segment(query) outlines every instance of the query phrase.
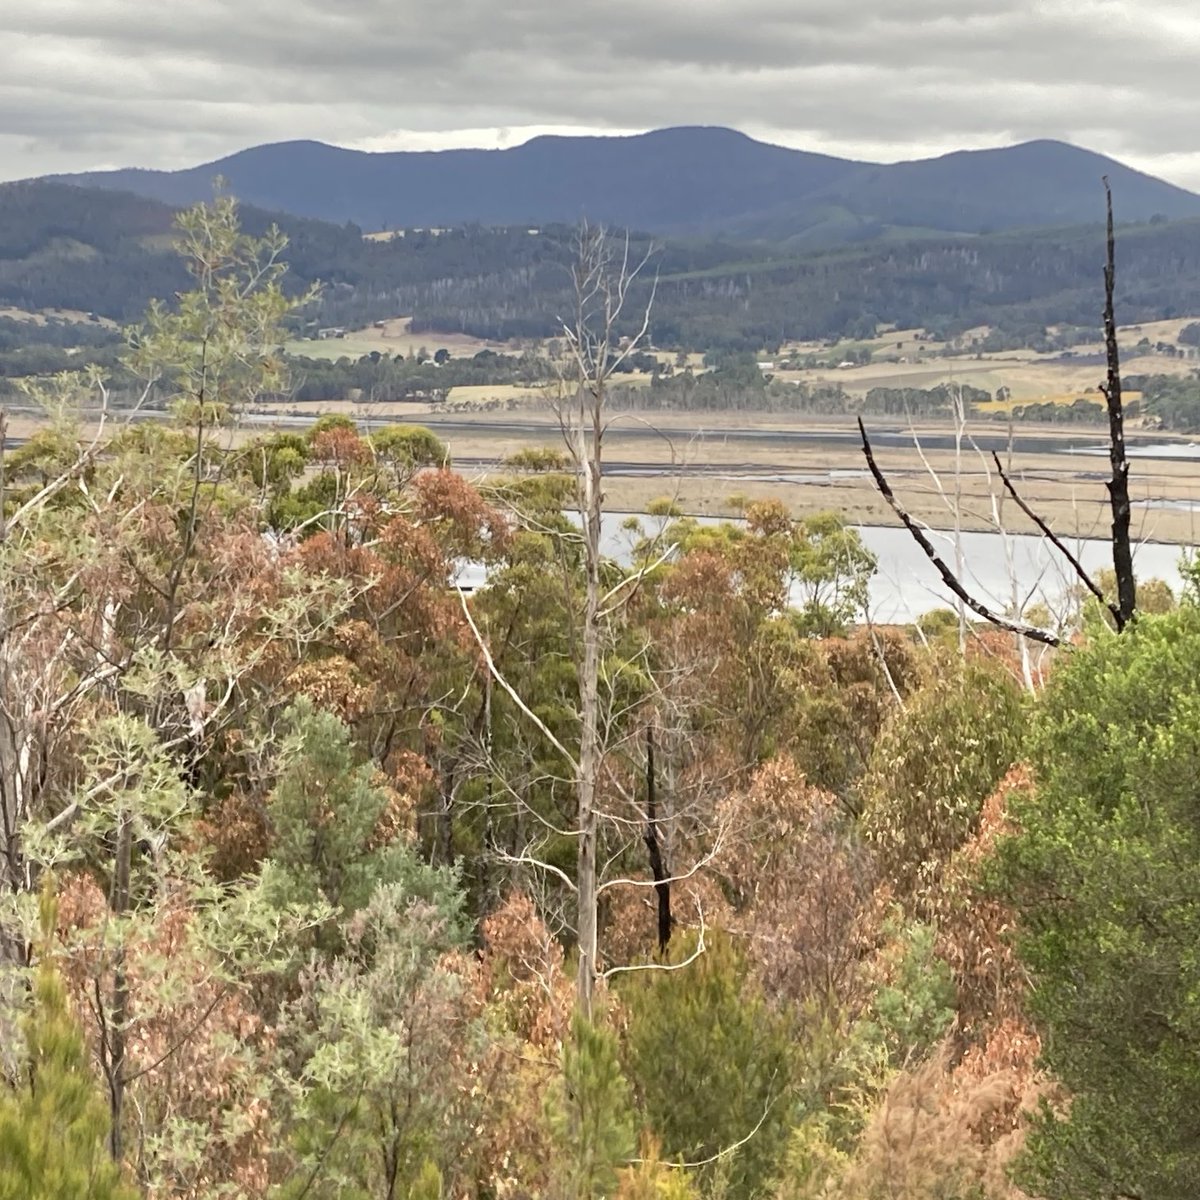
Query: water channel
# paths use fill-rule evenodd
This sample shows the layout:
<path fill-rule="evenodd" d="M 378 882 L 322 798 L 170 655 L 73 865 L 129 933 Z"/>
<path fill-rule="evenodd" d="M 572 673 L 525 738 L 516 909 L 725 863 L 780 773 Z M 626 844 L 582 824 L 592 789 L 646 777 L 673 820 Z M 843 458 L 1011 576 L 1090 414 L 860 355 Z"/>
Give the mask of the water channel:
<path fill-rule="evenodd" d="M 963 532 L 960 536 L 965 584 L 977 598 L 1000 612 L 1011 608 L 1015 587 L 1023 607 L 1042 602 L 1056 612 L 1077 580 L 1062 555 L 1044 539 L 1034 535 L 1003 535 L 993 532 Z M 883 624 L 908 622 L 932 609 L 950 606 L 954 601 L 931 562 L 903 528 L 884 526 L 858 526 L 858 532 L 879 564 L 870 584 L 870 619 Z M 1188 548 L 1173 544 L 1145 542 L 1135 547 L 1135 569 L 1139 579 L 1162 578 L 1178 595 L 1182 584 L 1181 565 Z M 625 527 L 633 515 L 648 535 L 661 529 L 661 519 L 643 514 L 608 513 L 604 517 L 602 551 L 610 558 L 628 565 L 638 535 Z M 1071 539 L 1067 545 L 1091 573 L 1111 565 L 1111 544 L 1104 539 Z M 950 567 L 956 566 L 955 534 L 935 531 L 929 536 Z M 473 564 L 463 569 L 460 579 L 464 586 L 477 587 L 483 583 L 483 571 Z M 718 524 L 719 518 L 698 517 L 700 524 Z"/>

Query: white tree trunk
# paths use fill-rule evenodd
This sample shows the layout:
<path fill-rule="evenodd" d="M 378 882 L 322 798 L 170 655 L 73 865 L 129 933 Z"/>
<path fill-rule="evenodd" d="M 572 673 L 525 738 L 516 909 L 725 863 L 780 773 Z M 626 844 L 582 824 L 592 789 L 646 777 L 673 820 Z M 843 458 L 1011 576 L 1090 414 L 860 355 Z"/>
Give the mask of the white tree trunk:
<path fill-rule="evenodd" d="M 600 564 L 602 511 L 601 462 L 603 384 L 597 386 L 591 396 L 591 436 L 581 431 L 582 491 L 586 581 L 579 684 L 581 724 L 577 779 L 578 831 L 577 886 L 577 928 L 579 951 L 577 990 L 579 1010 L 590 1019 L 598 963 L 598 915 L 596 786 L 600 768 L 599 703 L 600 635 Z M 581 427 L 585 413 L 581 411 Z"/>

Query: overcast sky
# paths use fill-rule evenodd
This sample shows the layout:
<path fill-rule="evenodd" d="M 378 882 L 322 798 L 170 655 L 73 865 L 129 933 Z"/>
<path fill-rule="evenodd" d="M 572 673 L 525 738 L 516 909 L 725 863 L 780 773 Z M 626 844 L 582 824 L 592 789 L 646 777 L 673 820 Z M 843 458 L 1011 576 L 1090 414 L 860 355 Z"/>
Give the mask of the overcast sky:
<path fill-rule="evenodd" d="M 853 157 L 892 160 L 1043 137 L 1073 141 L 1200 191 L 1200 0 L 185 0 L 0 0 L 0 179 L 116 166 L 187 167 L 257 143 L 307 137 L 368 150 L 512 145 L 540 132 L 628 132 L 679 124 L 727 125 L 778 143 Z"/>

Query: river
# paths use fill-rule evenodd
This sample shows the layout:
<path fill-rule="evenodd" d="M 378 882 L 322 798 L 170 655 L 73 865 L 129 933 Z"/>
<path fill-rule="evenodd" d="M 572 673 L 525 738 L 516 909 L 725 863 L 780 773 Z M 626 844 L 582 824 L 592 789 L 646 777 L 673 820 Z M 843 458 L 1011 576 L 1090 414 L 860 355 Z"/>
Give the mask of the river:
<path fill-rule="evenodd" d="M 1034 535 L 1002 535 L 992 532 L 965 532 L 960 535 L 966 587 L 980 600 L 1000 612 L 1011 606 L 1014 576 L 1024 606 L 1043 601 L 1055 612 L 1076 581 L 1068 563 L 1046 540 Z M 904 528 L 885 526 L 859 526 L 857 530 L 879 565 L 870 585 L 870 617 L 881 624 L 909 622 L 931 609 L 950 606 L 955 602 L 930 561 Z M 1178 545 L 1146 542 L 1135 547 L 1135 569 L 1139 579 L 1162 578 L 1178 596 L 1181 586 L 1181 562 L 1186 550 Z M 605 555 L 628 565 L 637 536 L 624 527 L 632 514 L 608 513 L 604 516 L 602 548 Z M 1112 565 L 1111 544 L 1104 539 L 1072 539 L 1066 544 L 1091 573 Z M 955 568 L 954 534 L 934 531 L 929 536 L 949 566 Z M 478 586 L 483 582 L 481 569 L 469 565 L 460 577 L 465 586 Z M 648 534 L 658 531 L 662 519 L 633 513 Z M 700 524 L 718 524 L 719 518 L 698 517 Z"/>

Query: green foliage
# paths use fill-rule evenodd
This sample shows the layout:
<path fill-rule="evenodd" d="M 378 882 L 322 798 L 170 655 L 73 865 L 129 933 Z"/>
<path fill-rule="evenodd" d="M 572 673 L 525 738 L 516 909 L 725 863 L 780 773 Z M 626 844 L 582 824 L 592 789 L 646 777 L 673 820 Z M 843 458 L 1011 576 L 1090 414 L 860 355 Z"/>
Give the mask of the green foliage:
<path fill-rule="evenodd" d="M 890 968 L 887 979 L 874 995 L 855 1035 L 886 1047 L 888 1061 L 894 1069 L 925 1057 L 948 1029 L 954 1018 L 955 989 L 950 968 L 935 954 L 936 932 L 932 926 L 914 922 L 892 931 L 893 939 L 886 953 Z"/>
<path fill-rule="evenodd" d="M 288 731 L 280 753 L 281 769 L 267 805 L 273 833 L 272 859 L 263 873 L 263 894 L 278 908 L 327 905 L 346 916 L 366 907 L 375 891 L 383 885 L 403 886 L 407 892 L 428 901 L 452 926 L 458 923 L 457 901 L 446 894 L 443 873 L 424 864 L 409 845 L 378 836 L 391 796 L 376 783 L 374 768 L 357 762 L 347 727 L 332 714 L 314 709 L 307 701 L 298 701 L 285 715 Z"/>
<path fill-rule="evenodd" d="M 1190 376 L 1156 375 L 1144 377 L 1132 377 L 1126 381 L 1126 387 L 1142 391 L 1142 412 L 1165 429 L 1187 433 L 1200 432 L 1200 381 L 1194 371 Z"/>
<path fill-rule="evenodd" d="M 745 962 L 727 937 L 710 933 L 704 954 L 681 970 L 640 972 L 621 992 L 630 1014 L 627 1041 L 628 1067 L 645 1121 L 661 1139 L 666 1156 L 694 1163 L 715 1158 L 701 1173 L 708 1179 L 721 1178 L 733 1200 L 755 1196 L 772 1173 L 786 1138 L 789 1094 L 793 1080 L 794 1057 L 785 1021 L 771 1009 L 747 974 Z M 673 951 L 676 962 L 696 947 L 683 938 Z"/>
<path fill-rule="evenodd" d="M 444 1193 L 444 1184 L 441 1172 L 434 1161 L 426 1158 L 416 1179 L 408 1191 L 407 1200 L 442 1200 Z"/>
<path fill-rule="evenodd" d="M 41 901 L 41 937 L 30 1008 L 24 1020 L 25 1053 L 19 1076 L 12 1088 L 0 1090 L 0 1200 L 135 1200 L 138 1192 L 122 1183 L 119 1166 L 107 1156 L 108 1111 L 91 1072 L 81 1030 L 69 1011 L 64 983 L 52 957 L 55 915 L 52 885 L 47 874 Z"/>
<path fill-rule="evenodd" d="M 1160 579 L 1153 578 L 1148 580 L 1138 580 L 1136 584 L 1136 610 L 1139 615 L 1154 615 L 1169 612 L 1175 607 L 1176 600 L 1170 586 Z M 1082 586 L 1075 591 L 1080 610 L 1080 623 L 1084 629 L 1094 635 L 1105 627 L 1111 629 L 1115 628 L 1111 612 Z M 1093 579 L 1104 595 L 1107 603 L 1115 603 L 1117 595 L 1115 571 L 1111 568 L 1102 568 Z"/>
<path fill-rule="evenodd" d="M 818 1110 L 805 1117 L 792 1132 L 774 1186 L 775 1200 L 824 1200 L 829 1194 L 831 1181 L 838 1179 L 850 1165 L 850 1155 L 838 1145 L 838 1140 L 832 1131 L 829 1113 Z"/>
<path fill-rule="evenodd" d="M 564 1200 L 597 1200 L 611 1195 L 617 1180 L 617 1171 L 634 1155 L 635 1143 L 630 1089 L 621 1071 L 616 1038 L 610 1030 L 588 1021 L 577 1013 L 573 1017 L 570 1035 L 563 1048 L 561 1075 L 547 1097 L 547 1118 L 559 1147 Z"/>
<path fill-rule="evenodd" d="M 953 416 L 958 409 L 960 398 L 965 411 L 969 412 L 973 404 L 992 400 L 991 393 L 969 385 L 957 384 L 941 384 L 931 389 L 878 387 L 870 389 L 865 396 L 863 412 L 875 414 L 911 416 Z"/>
<path fill-rule="evenodd" d="M 421 426 L 412 425 L 390 424 L 370 435 L 369 444 L 378 458 L 386 462 L 396 470 L 410 472 L 413 468 L 428 466 L 449 466 L 450 458 L 446 445 L 428 429 Z"/>
<path fill-rule="evenodd" d="M 615 1195 L 618 1200 L 699 1200 L 700 1194 L 694 1186 L 691 1173 L 677 1165 L 662 1162 L 657 1153 L 658 1147 L 652 1144 L 648 1151 L 643 1154 L 641 1161 L 621 1171 L 619 1188 Z"/>
<path fill-rule="evenodd" d="M 867 603 L 869 582 L 876 569 L 876 558 L 865 547 L 857 530 L 850 526 L 842 514 L 826 511 L 805 518 L 800 524 L 800 533 L 789 554 L 793 601 L 799 609 L 798 620 L 803 631 L 810 636 L 827 637 L 841 635 L 864 611 Z"/>
<path fill-rule="evenodd" d="M 1013 807 L 1019 833 L 999 843 L 993 882 L 1020 912 L 1020 954 L 1032 977 L 1031 1011 L 1042 1031 L 1044 1063 L 1070 1094 L 1069 1108 L 1042 1111 L 1023 1163 L 1023 1179 L 1035 1191 L 1067 1200 L 1123 1195 L 1179 1200 L 1193 1195 L 1200 1162 L 1193 1115 L 1200 1109 L 1200 1076 L 1195 1049 L 1200 1033 L 1200 909 L 1200 825 L 1196 818 L 1195 781 L 1200 775 L 1200 609 L 1189 605 L 1161 617 L 1145 617 L 1119 637 L 1099 637 L 1055 672 L 1031 730 L 1030 753 L 1037 772 L 1037 791 Z"/>
<path fill-rule="evenodd" d="M 283 339 L 282 325 L 286 317 L 313 297 L 288 297 L 281 282 L 287 268 L 280 258 L 288 239 L 273 225 L 262 238 L 252 237 L 241 229 L 236 203 L 229 197 L 219 195 L 211 205 L 198 205 L 178 215 L 179 248 L 196 285 L 182 294 L 173 310 L 154 300 L 149 306 L 143 327 L 132 337 L 128 365 L 135 375 L 165 392 L 167 401 L 188 424 L 213 424 L 224 411 L 239 411 L 266 393 L 281 391 L 286 376 L 277 348 Z"/>
<path fill-rule="evenodd" d="M 959 627 L 959 616 L 954 610 L 947 608 L 935 608 L 921 614 L 915 622 L 916 628 L 922 636 L 930 641 L 939 642 L 946 646 L 957 643 Z"/>
<path fill-rule="evenodd" d="M 448 914 L 458 914 L 463 900 L 452 874 L 437 871 L 428 882 L 437 890 L 431 902 L 401 883 L 379 885 L 364 908 L 341 926 L 343 950 L 327 960 L 315 959 L 301 977 L 298 996 L 286 1005 L 280 1021 L 281 1037 L 297 1068 L 286 1084 L 291 1146 L 297 1163 L 280 1196 L 372 1200 L 378 1196 L 439 1196 L 443 1177 L 466 1156 L 478 1114 L 474 1097 L 460 1093 L 451 1065 L 455 1058 L 474 1049 L 484 1035 L 465 994 L 463 973 L 446 968 L 443 956 L 463 945 L 463 930 Z"/>
<path fill-rule="evenodd" d="M 565 453 L 553 447 L 528 447 L 504 457 L 502 465 L 508 470 L 533 473 L 546 472 L 562 472 L 568 470 L 568 459 Z"/>
<path fill-rule="evenodd" d="M 671 497 L 658 497 L 650 501 L 646 506 L 646 511 L 648 515 L 653 517 L 677 519 L 683 516 L 683 512 Z"/>
<path fill-rule="evenodd" d="M 962 664 L 952 660 L 894 714 L 876 742 L 862 787 L 864 832 L 899 895 L 918 900 L 922 891 L 935 883 L 943 863 L 975 829 L 982 804 L 1019 756 L 1024 713 L 1021 694 L 1013 678 L 1000 668 L 981 663 Z"/>
<path fill-rule="evenodd" d="M 667 528 L 664 540 L 675 544 L 681 554 L 707 552 L 721 555 L 736 572 L 742 592 L 751 603 L 766 610 L 765 614 L 788 612 L 798 631 L 811 638 L 842 635 L 865 607 L 869 583 L 877 562 L 865 547 L 858 532 L 838 513 L 825 511 L 795 522 L 780 503 L 768 501 L 747 505 L 745 527 L 730 523 L 704 526 L 689 518 L 675 518 Z M 658 547 L 649 543 L 639 549 L 643 558 Z M 669 518 L 675 515 L 667 508 L 662 515 Z"/>
<path fill-rule="evenodd" d="M 300 434 L 281 432 L 249 443 L 242 452 L 241 460 L 252 482 L 259 488 L 268 488 L 277 494 L 286 491 L 290 481 L 302 475 L 309 462 L 310 450 L 308 439 Z"/>

